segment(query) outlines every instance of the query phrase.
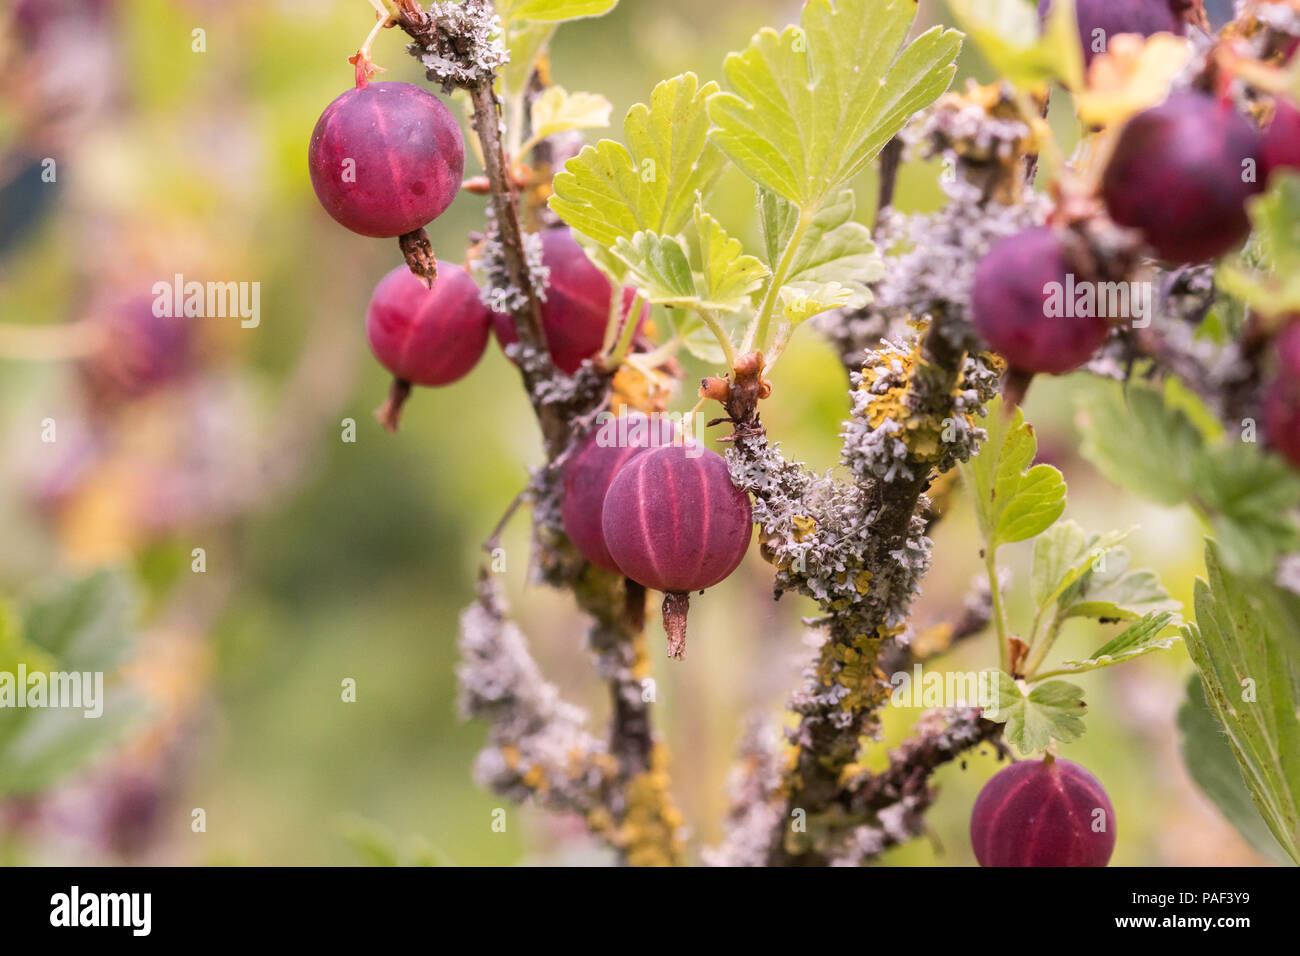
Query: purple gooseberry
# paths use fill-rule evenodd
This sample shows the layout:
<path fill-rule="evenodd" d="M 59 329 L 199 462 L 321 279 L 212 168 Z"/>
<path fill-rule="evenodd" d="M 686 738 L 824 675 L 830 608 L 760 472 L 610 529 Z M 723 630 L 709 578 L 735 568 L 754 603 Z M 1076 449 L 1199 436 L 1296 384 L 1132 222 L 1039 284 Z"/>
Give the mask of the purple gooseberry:
<path fill-rule="evenodd" d="M 1048 307 L 1055 282 L 1058 296 L 1063 298 L 1071 268 L 1061 235 L 1051 228 L 1037 227 L 1003 238 L 988 251 L 975 270 L 971 299 L 972 318 L 976 329 L 992 349 L 1000 354 L 1019 372 L 1061 374 L 1087 362 L 1107 338 L 1110 327 L 1105 317 L 1055 314 Z"/>
<path fill-rule="evenodd" d="M 82 360 L 79 371 L 96 401 L 111 404 L 141 397 L 179 379 L 192 368 L 194 347 L 194 328 L 192 322 L 181 315 L 156 314 L 154 299 L 138 295 L 108 310 L 99 322 L 101 347 Z"/>
<path fill-rule="evenodd" d="M 461 186 L 464 168 L 464 143 L 460 129 L 450 111 L 435 96 L 411 84 L 399 82 L 368 83 L 346 91 L 326 107 L 315 126 L 308 151 L 311 182 L 322 205 L 333 218 L 352 231 L 371 237 L 396 237 L 418 230 L 436 218 L 451 204 Z"/>
<path fill-rule="evenodd" d="M 1190 4 L 1189 0 L 1076 0 L 1075 12 L 1085 65 L 1098 53 L 1106 50 L 1112 37 L 1121 33 L 1136 34 L 1147 37 L 1159 32 L 1165 32 L 1183 36 L 1186 26 L 1183 12 Z M 1038 9 L 1040 19 L 1046 19 L 1051 7 L 1051 0 L 1039 0 Z"/>
<path fill-rule="evenodd" d="M 971 839 L 976 857 L 981 866 L 996 867 L 1057 866 L 1100 867 L 1108 863 L 1115 845 L 1115 814 L 1104 788 L 1090 772 L 1073 762 L 1048 755 L 1045 759 L 1020 761 L 1002 769 L 982 788 L 971 813 Z"/>
<path fill-rule="evenodd" d="M 438 261 L 438 277 L 430 289 L 405 266 L 394 269 L 381 280 L 374 291 L 366 314 L 366 334 L 373 354 L 394 377 L 394 392 L 380 413 L 380 419 L 391 431 L 396 429 L 401 406 L 411 385 L 442 386 L 459 380 L 475 366 L 486 348 L 491 320 L 488 309 L 480 300 L 478 286 L 466 271 L 453 263 Z"/>
<path fill-rule="evenodd" d="M 1277 373 L 1265 392 L 1263 420 L 1270 445 L 1295 467 L 1300 469 L 1300 319 L 1293 319 L 1278 336 L 1275 343 L 1278 360 Z"/>
<path fill-rule="evenodd" d="M 541 304 L 542 325 L 548 351 L 556 368 L 567 374 L 573 374 L 585 360 L 598 354 L 603 344 L 610 311 L 611 286 L 607 277 L 588 257 L 567 227 L 546 230 L 541 233 L 542 261 L 549 271 L 545 300 Z M 510 314 L 493 313 L 494 332 L 502 349 L 519 340 Z M 623 294 L 622 312 L 626 318 L 636 291 L 627 287 Z M 650 311 L 648 304 L 642 310 L 638 323 L 644 322 Z"/>
<path fill-rule="evenodd" d="M 663 611 L 670 657 L 684 656 L 688 592 L 710 587 L 726 578 L 741 563 L 752 535 L 752 513 L 748 495 L 733 484 L 724 458 L 694 442 L 685 445 L 661 447 L 632 457 L 615 476 L 606 494 L 602 514 L 602 531 L 610 556 L 625 576 L 642 585 L 665 593 Z"/>
<path fill-rule="evenodd" d="M 1300 169 L 1300 110 L 1288 98 L 1278 97 L 1275 101 L 1274 116 L 1262 134 L 1260 157 L 1261 175 L 1266 179 L 1279 169 Z"/>
<path fill-rule="evenodd" d="M 1110 216 L 1116 223 L 1137 229 L 1157 255 L 1168 262 L 1191 263 L 1210 260 L 1230 250 L 1249 234 L 1250 227 L 1245 201 L 1261 189 L 1262 170 L 1255 169 L 1260 153 L 1260 134 L 1231 104 L 1194 91 L 1171 94 L 1164 103 L 1141 112 L 1126 121 L 1104 172 L 1101 193 Z"/>
<path fill-rule="evenodd" d="M 607 490 L 618 471 L 632 458 L 653 447 L 672 445 L 677 432 L 671 419 L 659 416 L 650 417 L 636 410 L 616 418 L 612 417 L 584 438 L 574 450 L 564 467 L 562 516 L 567 535 L 582 555 L 593 564 L 610 571 L 620 572 L 605 543 L 602 522 L 603 505 Z"/>

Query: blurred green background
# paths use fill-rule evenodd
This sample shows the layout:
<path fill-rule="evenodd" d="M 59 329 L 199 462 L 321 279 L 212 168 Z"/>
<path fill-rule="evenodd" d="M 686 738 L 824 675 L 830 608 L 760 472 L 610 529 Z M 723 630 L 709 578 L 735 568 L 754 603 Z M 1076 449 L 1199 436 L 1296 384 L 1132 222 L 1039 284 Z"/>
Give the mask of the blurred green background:
<path fill-rule="evenodd" d="M 485 729 L 455 716 L 456 616 L 471 597 L 480 546 L 539 458 L 537 433 L 515 372 L 494 344 L 471 377 L 445 390 L 417 392 L 395 438 L 372 419 L 388 381 L 364 344 L 363 312 L 373 284 L 398 261 L 395 242 L 361 238 L 336 226 L 316 204 L 306 172 L 306 143 L 320 110 L 352 81 L 347 61 L 374 21 L 366 0 L 128 0 L 61 4 L 74 15 L 35 37 L 10 28 L 3 41 L 14 89 L 0 104 L 0 153 L 57 160 L 53 203 L 0 259 L 0 323 L 39 326 L 73 322 L 173 275 L 261 283 L 261 324 L 253 330 L 217 317 L 198 321 L 199 384 L 106 413 L 83 396 L 76 362 L 1 359 L 0 588 L 16 600 L 51 577 L 107 563 L 128 562 L 141 583 L 140 662 L 129 672 L 162 702 L 147 738 L 103 756 L 87 775 L 0 817 L 10 862 L 347 863 L 386 858 L 468 864 L 607 862 L 575 822 L 509 806 L 506 833 L 492 832 L 491 810 L 508 804 L 473 785 L 470 770 Z M 738 574 L 693 603 L 691 657 L 670 666 L 656 619 L 651 634 L 661 728 L 673 755 L 674 792 L 699 846 L 719 837 L 728 766 L 746 714 L 759 708 L 775 719 L 808 654 L 798 621 L 811 608 L 796 598 L 770 601 L 770 569 L 753 553 Z M 1175 715 L 1190 666 L 1182 649 L 1081 677 L 1090 706 L 1087 735 L 1062 751 L 1101 778 L 1114 802 L 1120 831 L 1114 864 L 1216 864 L 1259 861 L 1189 782 L 1178 758 Z M 563 25 L 551 50 L 555 82 L 609 97 L 619 139 L 622 114 L 660 79 L 687 69 L 717 80 L 723 56 L 761 27 L 794 21 L 800 4 L 765 0 L 624 0 L 608 18 Z M 1129 541 L 1136 563 L 1153 566 L 1184 602 L 1200 566 L 1200 528 L 1187 510 L 1162 510 L 1121 495 L 1076 455 L 1070 379 L 1036 383 L 1027 408 L 1046 458 L 1062 468 L 1071 487 L 1069 515 L 1093 531 L 1140 525 Z M 763 420 L 788 453 L 822 470 L 835 465 L 847 383 L 832 352 L 810 332 L 798 337 L 778 370 Z M 546 674 L 602 725 L 608 705 L 584 650 L 584 622 L 564 596 L 527 584 L 527 518 L 520 514 L 506 533 L 509 596 Z M 940 772 L 932 838 L 890 853 L 888 864 L 972 864 L 966 828 L 971 802 L 995 764 L 975 755 Z M 122 811 L 146 817 L 150 836 L 125 846 L 79 820 L 42 811 L 85 788 L 122 788 L 122 766 L 161 767 L 158 797 Z M 916 613 L 921 625 L 954 615 L 981 566 L 971 517 L 960 497 L 937 531 L 934 563 Z M 459 259 L 483 216 L 483 200 L 465 194 L 429 230 L 440 258 Z M 898 206 L 932 210 L 941 199 L 933 163 L 904 169 Z M 387 78 L 423 82 L 397 31 L 383 33 L 373 51 Z M 734 174 L 720 186 L 731 229 L 755 236 L 751 187 Z M 1062 639 L 1058 655 L 1077 658 L 1112 634 L 1082 621 Z M 968 643 L 944 665 L 980 669 L 996 660 L 991 638 Z M 888 711 L 890 742 L 901 738 L 918 711 Z M 1019 580 L 1027 575 L 1028 545 L 1003 550 Z M 869 218 L 875 186 L 864 174 L 859 216 Z M 921 23 L 945 19 L 942 6 L 923 1 Z M 59 442 L 39 440 L 45 418 L 59 422 Z M 191 550 L 205 548 L 207 571 L 191 574 Z M 191 832 L 192 808 L 206 811 L 206 833 Z M 962 75 L 989 76 L 968 51 Z M 356 679 L 356 703 L 339 699 L 344 679 Z M 355 420 L 356 442 L 343 441 L 344 419 Z M 1069 118 L 1053 115 L 1068 142 Z M 687 383 L 707 370 L 688 363 Z"/>

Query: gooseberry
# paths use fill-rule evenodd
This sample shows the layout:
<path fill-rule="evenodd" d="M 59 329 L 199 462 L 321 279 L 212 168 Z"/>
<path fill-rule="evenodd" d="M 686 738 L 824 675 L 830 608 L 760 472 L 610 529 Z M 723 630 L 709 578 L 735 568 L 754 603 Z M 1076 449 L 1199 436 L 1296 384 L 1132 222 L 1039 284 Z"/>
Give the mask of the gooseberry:
<path fill-rule="evenodd" d="M 1166 101 L 1128 119 L 1103 174 L 1101 193 L 1110 216 L 1116 223 L 1137 229 L 1159 257 L 1170 262 L 1192 263 L 1213 259 L 1234 247 L 1248 234 L 1250 226 L 1245 207 L 1246 200 L 1261 189 L 1262 171 L 1255 169 L 1260 152 L 1260 136 L 1253 126 L 1229 104 L 1192 91 L 1172 94 Z"/>
<path fill-rule="evenodd" d="M 647 588 L 665 592 L 663 609 L 669 654 L 677 659 L 684 655 L 688 592 L 708 588 L 729 576 L 742 561 L 752 534 L 752 512 L 748 495 L 733 484 L 724 458 L 695 443 L 653 449 L 632 457 L 616 474 L 606 494 L 602 514 L 602 531 L 610 555 L 622 574 Z"/>
<path fill-rule="evenodd" d="M 491 320 L 489 311 L 480 299 L 478 286 L 466 271 L 453 263 L 438 261 L 438 275 L 431 289 L 405 266 L 394 269 L 381 280 L 374 291 L 366 314 L 366 335 L 374 356 L 395 377 L 394 394 L 379 416 L 390 430 L 396 428 L 400 407 L 411 385 L 442 386 L 459 380 L 475 366 L 486 348 Z"/>
<path fill-rule="evenodd" d="M 605 274 L 593 264 L 566 226 L 541 232 L 542 263 L 550 271 L 544 299 L 541 305 L 542 325 L 548 351 L 555 366 L 566 374 L 573 374 L 585 360 L 598 354 L 603 346 L 611 306 L 611 284 Z M 493 328 L 502 349 L 519 340 L 511 315 L 504 313 L 493 313 Z M 635 289 L 627 288 L 623 291 L 622 312 L 625 319 L 635 297 Z M 647 304 L 641 311 L 637 324 L 643 323 L 651 311 Z"/>
<path fill-rule="evenodd" d="M 971 299 L 972 320 L 977 330 L 991 348 L 1005 357 L 1011 367 L 1022 372 L 1059 374 L 1074 369 L 1089 360 L 1106 339 L 1111 328 L 1105 318 L 1095 315 L 1055 314 L 1047 307 L 1054 293 L 1062 306 L 1071 269 L 1061 235 L 1052 228 L 1036 227 L 1003 238 L 988 251 L 975 270 Z"/>
<path fill-rule="evenodd" d="M 574 450 L 564 467 L 562 516 L 566 532 L 581 554 L 593 564 L 610 571 L 620 571 L 605 544 L 602 522 L 603 503 L 610 484 L 620 469 L 634 457 L 651 448 L 671 445 L 677 435 L 672 419 L 632 411 L 619 418 L 611 418 L 584 438 Z"/>
<path fill-rule="evenodd" d="M 371 237 L 397 237 L 419 230 L 438 216 L 451 204 L 462 184 L 464 165 L 464 142 L 459 126 L 449 110 L 435 96 L 413 85 L 400 82 L 369 83 L 346 91 L 324 109 L 312 134 L 309 151 L 309 166 L 312 184 L 323 207 L 335 220 L 354 232 Z"/>
<path fill-rule="evenodd" d="M 981 866 L 1025 867 L 1030 866 L 1106 866 L 1115 845 L 1115 814 L 1108 797 L 1098 780 L 1082 766 L 1050 755 L 1044 759 L 1019 761 L 999 771 L 982 789 L 971 812 L 971 839 L 976 857 Z"/>

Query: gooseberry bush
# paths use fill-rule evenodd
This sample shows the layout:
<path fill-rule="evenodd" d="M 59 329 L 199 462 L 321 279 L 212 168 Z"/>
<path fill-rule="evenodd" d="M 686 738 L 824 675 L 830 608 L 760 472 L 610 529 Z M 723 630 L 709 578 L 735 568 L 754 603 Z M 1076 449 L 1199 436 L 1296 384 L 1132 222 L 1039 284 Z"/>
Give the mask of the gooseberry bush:
<path fill-rule="evenodd" d="M 982 746 L 1014 761 L 990 780 L 971 810 L 971 844 L 981 865 L 1104 866 L 1124 837 L 1102 782 L 1058 752 L 1086 732 L 1087 701 L 1073 678 L 1185 642 L 1196 668 L 1180 720 L 1188 770 L 1231 821 L 1266 852 L 1300 861 L 1300 669 L 1300 505 L 1299 270 L 1297 150 L 1300 16 L 1289 3 L 1242 0 L 1231 23 L 1211 23 L 1199 0 L 950 1 L 954 25 L 917 29 L 914 0 L 806 0 L 795 25 L 761 30 L 707 82 L 690 72 L 663 80 L 625 115 L 621 136 L 583 145 L 580 131 L 608 125 L 608 102 L 555 85 L 546 45 L 562 21 L 607 13 L 618 0 L 468 0 L 461 3 L 372 0 L 379 21 L 354 58 L 356 84 L 325 108 L 310 144 L 311 181 L 329 214 L 361 236 L 397 238 L 405 263 L 378 284 L 365 322 L 372 351 L 396 383 L 379 417 L 392 429 L 411 386 L 444 387 L 468 373 L 493 335 L 520 372 L 546 451 L 524 496 L 532 508 L 535 579 L 568 591 L 592 620 L 589 645 L 614 702 L 609 733 L 599 738 L 541 675 L 488 567 L 461 624 L 463 710 L 489 724 L 477 775 L 500 794 L 580 816 L 628 864 L 683 863 L 684 824 L 671 799 L 667 756 L 647 698 L 646 591 L 661 592 L 668 655 L 688 667 L 688 595 L 719 584 L 753 551 L 772 566 L 774 592 L 807 598 L 816 651 L 790 701 L 781 750 L 772 725 L 746 737 L 724 838 L 702 858 L 732 866 L 863 863 L 924 832 L 935 770 Z M 1205 572 L 1185 610 L 1151 571 L 1130 566 L 1125 530 L 1087 529 L 1069 517 L 1065 476 L 1038 458 L 1037 436 L 1020 407 L 1035 377 L 1072 373 L 1083 455 L 1115 484 L 1165 505 L 1188 504 L 1206 521 Z M 762 422 L 762 403 L 782 401 L 781 358 L 795 334 L 822 336 L 848 373 L 839 478 L 788 459 Z M 956 503 L 957 482 L 974 512 L 986 574 L 965 621 L 938 644 L 918 641 L 911 608 L 932 562 L 931 530 Z M 957 641 L 983 640 L 988 648 L 978 696 L 927 712 L 895 751 L 873 760 L 894 673 L 937 659 Z M 384 26 L 400 28 L 436 91 L 465 107 L 482 173 L 461 181 L 466 149 L 443 101 L 406 83 L 372 83 L 371 41 Z M 425 230 L 461 190 L 463 204 L 486 199 L 485 222 L 463 265 L 437 261 Z M 946 200 L 935 212 L 903 214 L 892 207 L 900 166 L 928 161 Z M 679 358 L 688 353 L 715 370 L 697 388 L 704 425 L 664 418 L 684 389 Z M 746 232 L 714 196 L 722 175 L 748 178 L 756 217 Z M 1095 621 L 1097 650 L 1077 661 L 1053 652 L 1066 622 Z M 992 82 L 951 89 L 963 43 L 992 71 Z M 873 222 L 860 215 L 854 184 L 870 169 L 880 182 Z M 1013 547 L 1033 548 L 1028 580 L 1009 579 L 997 559 Z M 726 454 L 705 448 L 708 427 Z"/>

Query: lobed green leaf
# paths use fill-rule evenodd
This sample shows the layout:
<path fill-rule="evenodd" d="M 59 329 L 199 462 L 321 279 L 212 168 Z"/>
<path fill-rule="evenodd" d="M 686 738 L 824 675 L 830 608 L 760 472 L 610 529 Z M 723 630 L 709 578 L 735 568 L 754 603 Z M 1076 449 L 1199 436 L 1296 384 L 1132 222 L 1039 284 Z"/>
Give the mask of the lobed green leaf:
<path fill-rule="evenodd" d="M 728 55 L 723 70 L 731 91 L 710 99 L 708 112 L 715 126 L 709 136 L 752 180 L 804 210 L 817 208 L 825 198 L 864 168 L 912 115 L 943 93 L 951 82 L 962 35 L 956 31 L 932 28 L 901 49 L 917 11 L 913 0 L 807 0 L 799 27 L 760 30 L 745 51 Z"/>
<path fill-rule="evenodd" d="M 726 163 L 723 154 L 708 142 L 707 100 L 719 90 L 715 82 L 700 86 L 696 75 L 689 72 L 659 83 L 653 90 L 649 105 L 637 104 L 627 114 L 624 125 L 627 146 L 606 138 L 568 161 L 554 179 L 554 195 L 549 199 L 550 208 L 574 229 L 606 247 L 613 247 L 620 238 L 630 241 L 640 231 L 669 237 L 680 233 L 691 219 L 696 201 L 711 190 Z"/>

